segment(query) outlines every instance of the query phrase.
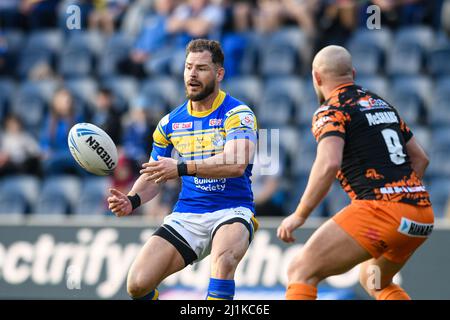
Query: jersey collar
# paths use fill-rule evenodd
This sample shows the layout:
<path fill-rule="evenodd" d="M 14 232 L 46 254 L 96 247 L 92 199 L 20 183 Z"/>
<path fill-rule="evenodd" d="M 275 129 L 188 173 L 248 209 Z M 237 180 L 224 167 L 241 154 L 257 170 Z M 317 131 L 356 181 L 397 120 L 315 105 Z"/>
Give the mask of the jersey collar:
<path fill-rule="evenodd" d="M 214 101 L 211 109 L 202 111 L 198 111 L 192 110 L 191 101 L 191 100 L 188 101 L 187 108 L 188 112 L 191 116 L 198 117 L 205 117 L 209 115 L 217 109 L 223 102 L 226 96 L 225 92 L 221 90 L 219 90 L 219 92 Z"/>
<path fill-rule="evenodd" d="M 338 91 L 345 87 L 349 86 L 354 85 L 354 82 L 348 82 L 344 83 L 338 86 L 334 89 L 333 90 L 330 94 L 330 97 L 332 97 L 336 95 Z"/>

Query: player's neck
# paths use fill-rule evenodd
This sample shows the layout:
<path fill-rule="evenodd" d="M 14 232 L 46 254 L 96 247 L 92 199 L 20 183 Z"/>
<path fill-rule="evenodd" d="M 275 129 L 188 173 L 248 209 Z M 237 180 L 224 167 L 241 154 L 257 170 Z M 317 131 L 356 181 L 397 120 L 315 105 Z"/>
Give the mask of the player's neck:
<path fill-rule="evenodd" d="M 326 100 L 327 100 L 333 96 L 337 90 L 338 90 L 343 87 L 354 83 L 354 80 L 350 78 L 345 78 L 338 82 L 331 83 L 326 86 L 323 87 L 322 91 Z"/>
<path fill-rule="evenodd" d="M 190 101 L 191 107 L 193 111 L 199 112 L 206 111 L 212 108 L 214 102 L 216 98 L 219 93 L 219 88 L 216 88 L 211 94 L 204 99 L 197 101 Z"/>

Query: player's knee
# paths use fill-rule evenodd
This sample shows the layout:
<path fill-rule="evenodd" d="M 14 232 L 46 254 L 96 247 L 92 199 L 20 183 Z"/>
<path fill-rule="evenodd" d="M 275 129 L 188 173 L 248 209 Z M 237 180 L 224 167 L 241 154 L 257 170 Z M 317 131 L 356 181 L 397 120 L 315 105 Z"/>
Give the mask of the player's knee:
<path fill-rule="evenodd" d="M 296 257 L 289 263 L 287 273 L 289 283 L 305 283 L 313 285 L 317 285 L 322 279 L 317 269 L 315 268 L 313 263 L 309 263 L 301 253 L 300 255 Z"/>
<path fill-rule="evenodd" d="M 239 261 L 239 257 L 231 250 L 227 250 L 213 257 L 213 269 L 216 270 L 216 276 L 219 277 L 230 277 L 234 272 L 236 268 Z"/>
<path fill-rule="evenodd" d="M 142 278 L 142 277 L 134 275 L 130 275 L 128 278 L 127 283 L 127 289 L 128 295 L 132 298 L 139 298 L 145 295 L 154 289 L 149 282 Z"/>

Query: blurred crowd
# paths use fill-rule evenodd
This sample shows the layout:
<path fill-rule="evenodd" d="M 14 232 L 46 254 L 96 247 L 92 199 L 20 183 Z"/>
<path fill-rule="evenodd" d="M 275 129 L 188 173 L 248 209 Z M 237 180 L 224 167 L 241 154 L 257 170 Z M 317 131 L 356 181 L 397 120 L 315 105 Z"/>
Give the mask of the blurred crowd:
<path fill-rule="evenodd" d="M 73 160 L 67 147 L 67 133 L 76 122 L 88 121 L 104 129 L 118 146 L 120 159 L 111 183 L 116 187 L 127 191 L 138 175 L 141 164 L 148 160 L 152 144 L 152 134 L 159 119 L 168 110 L 152 108 L 142 95 L 133 96 L 125 108 L 111 86 L 99 85 L 93 93 L 89 108 L 80 107 L 76 95 L 64 85 L 65 75 L 60 73 L 51 63 L 40 63 L 18 72 L 18 66 L 12 68 L 9 52 L 11 45 L 4 36 L 11 29 L 27 34 L 40 30 L 57 29 L 68 35 L 72 31 L 67 28 L 68 7 L 76 4 L 80 10 L 80 29 L 99 32 L 104 39 L 119 33 L 131 40 L 131 46 L 117 61 L 117 74 L 144 80 L 154 75 L 167 74 L 180 77 L 184 62 L 185 46 L 191 39 L 202 37 L 220 40 L 225 52 L 226 78 L 230 79 L 239 74 L 250 34 L 268 37 L 283 28 L 292 27 L 302 30 L 307 45 L 300 48 L 303 59 L 303 68 L 296 69 L 298 75 L 307 76 L 310 71 L 309 66 L 314 53 L 325 45 L 336 44 L 345 45 L 355 29 L 367 27 L 367 19 L 374 12 L 366 10 L 375 3 L 381 11 L 380 24 L 392 30 L 411 25 L 425 25 L 450 35 L 450 0 L 374 0 L 370 1 L 340 0 L 150 0 L 0 0 L 0 76 L 17 81 L 31 80 L 36 81 L 57 80 L 58 86 L 52 92 L 47 110 L 39 127 L 30 129 L 19 114 L 13 112 L 6 106 L 0 110 L 2 124 L 0 138 L 0 176 L 25 174 L 34 175 L 41 178 L 59 174 L 88 175 Z M 288 209 L 285 205 L 286 197 L 280 177 L 289 174 L 284 161 L 281 169 L 276 176 L 254 176 L 254 189 L 258 215 L 286 215 Z M 180 187 L 178 180 L 166 184 L 159 196 L 146 207 L 144 214 L 163 216 L 169 212 L 176 199 Z"/>

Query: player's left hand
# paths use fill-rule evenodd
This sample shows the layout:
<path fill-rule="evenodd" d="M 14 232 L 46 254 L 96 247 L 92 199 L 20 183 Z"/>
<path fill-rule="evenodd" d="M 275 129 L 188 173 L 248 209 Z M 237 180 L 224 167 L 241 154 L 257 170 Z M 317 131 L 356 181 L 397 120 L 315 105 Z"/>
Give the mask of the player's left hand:
<path fill-rule="evenodd" d="M 147 181 L 153 181 L 156 183 L 161 183 L 171 179 L 179 178 L 178 177 L 177 161 L 175 159 L 163 157 L 158 156 L 158 160 L 142 164 L 143 169 L 140 170 L 140 174 L 145 174 L 147 175 L 145 179 Z"/>
<path fill-rule="evenodd" d="M 281 225 L 278 227 L 277 231 L 277 235 L 281 240 L 285 242 L 290 243 L 294 242 L 297 238 L 293 237 L 293 232 L 298 228 L 303 225 L 306 219 L 301 217 L 297 214 L 293 213 L 282 221 Z"/>

